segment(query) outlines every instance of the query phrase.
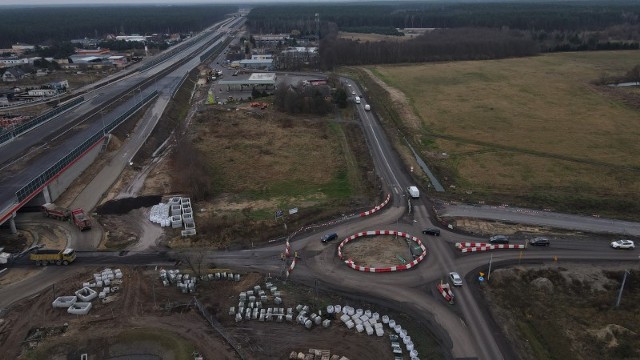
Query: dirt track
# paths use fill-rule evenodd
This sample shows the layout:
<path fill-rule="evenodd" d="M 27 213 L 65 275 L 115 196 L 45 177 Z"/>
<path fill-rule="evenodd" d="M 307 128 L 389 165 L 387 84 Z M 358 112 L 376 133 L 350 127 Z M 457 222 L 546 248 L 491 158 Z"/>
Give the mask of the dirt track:
<path fill-rule="evenodd" d="M 350 359 L 368 359 L 391 358 L 387 337 L 377 338 L 346 329 L 338 320 L 334 320 L 330 328 L 315 327 L 309 331 L 295 323 L 259 322 L 255 320 L 236 323 L 228 313 L 229 306 L 237 306 L 238 293 L 264 283 L 260 275 L 250 273 L 239 282 L 221 281 L 201 282 L 196 294 L 182 294 L 173 286 L 163 287 L 159 280 L 157 270 L 140 267 L 121 268 L 124 274 L 121 290 L 111 302 L 104 304 L 97 299 L 92 301 L 93 307 L 87 316 L 70 315 L 63 309 L 54 309 L 50 304 L 56 296 L 69 295 L 103 268 L 78 268 L 74 275 L 45 290 L 33 298 L 23 300 L 0 316 L 0 344 L 4 352 L 0 359 L 58 359 L 77 358 L 83 353 L 87 353 L 90 359 L 108 359 L 129 354 L 145 354 L 150 359 L 180 359 L 196 349 L 207 359 L 237 359 L 237 355 L 231 346 L 211 327 L 194 306 L 187 306 L 195 295 L 224 327 L 226 332 L 241 346 L 249 359 L 277 358 L 286 359 L 292 351 L 306 352 L 310 349 L 325 349 Z M 284 307 L 294 307 L 299 303 L 309 303 L 309 289 L 299 286 L 283 291 Z M 45 333 L 58 329 L 62 333 L 51 335 L 40 341 L 23 342 L 37 328 L 44 328 Z"/>

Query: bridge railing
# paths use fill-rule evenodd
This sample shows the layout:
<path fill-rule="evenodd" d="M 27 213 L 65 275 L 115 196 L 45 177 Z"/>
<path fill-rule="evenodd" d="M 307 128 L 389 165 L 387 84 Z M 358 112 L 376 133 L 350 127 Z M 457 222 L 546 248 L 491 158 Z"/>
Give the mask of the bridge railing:
<path fill-rule="evenodd" d="M 81 144 L 72 150 L 61 159 L 16 192 L 16 197 L 19 202 L 27 198 L 28 196 L 37 191 L 54 177 L 80 157 L 105 135 L 104 134 L 109 132 L 118 126 L 145 104 L 152 99 L 159 95 L 156 89 L 155 90 L 126 111 L 113 121 L 87 139 Z"/>
<path fill-rule="evenodd" d="M 84 101 L 84 97 L 82 96 L 70 101 L 53 109 L 48 112 L 34 118 L 22 124 L 17 126 L 4 134 L 0 135 L 0 145 L 8 141 L 12 138 L 18 136 L 23 133 L 50 119 L 55 116 L 68 109 Z"/>

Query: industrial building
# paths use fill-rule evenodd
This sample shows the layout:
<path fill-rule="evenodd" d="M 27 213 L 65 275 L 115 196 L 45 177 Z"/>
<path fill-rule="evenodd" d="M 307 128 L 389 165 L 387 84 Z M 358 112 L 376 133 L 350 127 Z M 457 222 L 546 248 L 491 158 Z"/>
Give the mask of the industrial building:
<path fill-rule="evenodd" d="M 231 80 L 222 80 L 217 83 L 222 87 L 226 87 L 226 91 L 251 91 L 254 89 L 262 91 L 274 90 L 275 86 L 277 77 L 275 73 L 253 73 L 247 79 Z"/>

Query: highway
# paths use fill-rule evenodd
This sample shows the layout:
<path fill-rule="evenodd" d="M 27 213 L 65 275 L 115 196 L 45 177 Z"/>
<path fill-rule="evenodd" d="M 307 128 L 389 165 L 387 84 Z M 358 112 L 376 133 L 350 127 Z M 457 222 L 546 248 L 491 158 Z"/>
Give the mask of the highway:
<path fill-rule="evenodd" d="M 144 64 L 138 65 L 127 75 L 116 81 L 84 94 L 86 101 L 7 143 L 1 146 L 3 155 L 0 159 L 0 210 L 0 217 L 16 204 L 15 192 L 43 172 L 91 136 L 100 130 L 146 96 L 157 90 L 160 94 L 160 101 L 166 105 L 176 87 L 187 73 L 200 64 L 199 56 L 203 53 L 226 40 L 228 32 L 232 30 L 230 26 L 234 21 L 227 19 L 179 45 L 180 50 L 166 60 L 148 69 L 144 69 Z M 219 36 L 218 40 L 195 53 L 202 45 Z M 167 70 L 181 62 L 184 63 L 171 71 Z M 153 61 L 162 54 L 148 60 Z M 116 103 L 106 107 L 118 98 Z M 154 123 L 148 126 L 153 130 Z M 164 73 L 160 78 L 155 76 Z"/>
<path fill-rule="evenodd" d="M 454 242 L 479 240 L 476 238 L 443 230 L 440 237 L 422 235 L 421 230 L 434 225 L 430 211 L 434 205 L 426 198 L 408 201 L 404 188 L 414 184 L 375 115 L 375 110 L 365 111 L 366 98 L 356 107 L 376 171 L 382 181 L 384 190 L 393 196 L 385 209 L 370 216 L 354 218 L 316 232 L 300 234 L 292 239 L 293 250 L 299 253 L 300 259 L 291 275 L 291 281 L 312 286 L 316 284 L 321 288 L 351 297 L 386 306 L 407 314 L 427 326 L 442 342 L 443 349 L 455 358 L 502 359 L 515 358 L 512 350 L 489 315 L 489 311 L 478 302 L 477 271 L 486 269 L 491 257 L 494 267 L 521 263 L 560 264 L 564 261 L 608 261 L 638 263 L 638 251 L 612 250 L 605 239 L 595 237 L 580 239 L 554 239 L 552 246 L 545 248 L 529 248 L 523 251 L 513 250 L 497 250 L 490 253 L 478 253 L 462 254 L 454 248 Z M 347 236 L 364 230 L 400 230 L 419 237 L 427 247 L 427 256 L 423 262 L 413 269 L 404 272 L 375 274 L 354 271 L 337 258 L 337 244 Z M 577 217 L 553 213 L 522 209 L 447 205 L 438 209 L 440 216 L 485 217 L 524 223 L 548 221 L 569 228 L 591 223 L 600 225 L 609 220 L 590 217 Z M 265 247 L 236 251 L 208 252 L 206 259 L 217 266 L 240 271 L 255 271 L 280 276 L 284 273 L 285 263 L 279 259 L 285 244 L 280 242 Z M 105 252 L 78 252 L 78 266 L 143 264 L 169 266 L 182 255 L 176 253 L 132 252 L 125 254 Z M 31 278 L 0 288 L 0 309 L 8 307 L 20 298 L 36 294 L 73 271 L 74 265 L 66 268 L 50 268 Z M 151 119 L 161 112 L 163 101 L 168 101 L 166 89 L 170 89 L 191 66 L 197 66 L 196 58 L 151 86 L 164 92 L 150 114 Z M 464 286 L 454 289 L 456 303 L 452 306 L 445 302 L 435 289 L 435 285 L 446 278 L 449 271 L 457 271 L 465 278 Z M 95 195 L 110 182 L 105 180 L 86 191 L 87 195 L 80 202 L 93 203 Z M 329 244 L 322 243 L 319 239 L 323 232 L 336 231 L 340 238 Z M 122 157 L 123 162 L 140 140 L 136 138 Z M 362 94 L 356 83 L 345 78 L 343 82 Z M 640 225 L 628 222 L 623 228 L 633 232 Z M 32 266 L 23 258 L 15 266 Z M 118 168 L 111 168 L 104 174 L 116 172 Z M 0 191 L 6 183 L 2 179 Z M 622 225 L 614 222 L 613 227 Z"/>

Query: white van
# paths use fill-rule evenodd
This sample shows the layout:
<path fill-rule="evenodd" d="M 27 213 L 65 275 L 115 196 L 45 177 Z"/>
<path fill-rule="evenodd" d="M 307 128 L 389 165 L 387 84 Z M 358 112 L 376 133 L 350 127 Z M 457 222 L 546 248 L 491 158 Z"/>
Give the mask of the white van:
<path fill-rule="evenodd" d="M 361 101 L 360 97 L 356 96 L 355 98 L 355 102 L 356 104 L 360 104 L 361 102 Z"/>

